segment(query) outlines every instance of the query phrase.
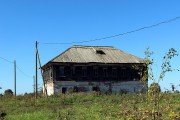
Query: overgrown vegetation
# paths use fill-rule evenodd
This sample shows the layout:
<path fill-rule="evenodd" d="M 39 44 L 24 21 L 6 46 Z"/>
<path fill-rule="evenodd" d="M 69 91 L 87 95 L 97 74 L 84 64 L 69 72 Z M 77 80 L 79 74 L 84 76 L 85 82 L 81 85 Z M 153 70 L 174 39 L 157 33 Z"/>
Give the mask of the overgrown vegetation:
<path fill-rule="evenodd" d="M 14 97 L 7 98 L 3 97 L 0 100 L 0 112 L 8 115 L 5 116 L 5 120 L 62 120 L 90 120 L 95 119 L 99 120 L 108 119 L 118 120 L 120 119 L 124 120 L 129 119 L 152 119 L 154 112 L 153 105 L 146 101 L 148 96 L 145 94 L 130 94 L 108 95 L 96 93 L 77 93 L 54 96 L 46 98 L 40 97 L 36 100 L 31 96 L 18 96 L 15 101 Z M 180 119 L 180 94 L 178 93 L 174 94 L 166 93 L 163 97 L 159 104 L 160 118 L 163 119 Z"/>
<path fill-rule="evenodd" d="M 148 104 L 152 104 L 153 108 L 153 114 L 152 112 L 153 118 L 151 119 L 156 120 L 161 119 L 162 115 L 162 113 L 160 109 L 162 106 L 160 104 L 165 94 L 161 92 L 161 89 L 159 85 L 159 82 L 164 80 L 166 73 L 174 71 L 175 69 L 172 68 L 171 63 L 171 59 L 175 57 L 176 56 L 178 56 L 177 51 L 173 48 L 169 49 L 169 50 L 162 59 L 161 70 L 161 71 L 158 77 L 155 76 L 153 72 L 152 66 L 154 65 L 154 60 L 151 58 L 153 54 L 154 53 L 150 51 L 149 48 L 145 51 L 146 58 L 146 62 L 148 69 L 148 80 L 154 81 L 153 82 L 148 90 Z M 170 111 L 173 110 L 168 108 L 169 112 Z"/>
<path fill-rule="evenodd" d="M 148 90 L 147 93 L 131 94 L 127 94 L 122 91 L 122 93 L 117 95 L 113 94 L 103 94 L 98 92 L 88 93 L 81 93 L 63 94 L 46 98 L 39 96 L 39 98 L 35 99 L 32 94 L 25 94 L 24 96 L 12 97 L 13 92 L 9 90 L 5 91 L 4 96 L 0 96 L 0 119 L 13 120 L 60 120 L 93 120 L 91 119 L 100 120 L 108 119 L 117 120 L 164 120 L 180 120 L 180 92 L 175 93 L 175 87 L 176 86 L 172 85 L 172 89 L 173 93 L 160 92 L 162 91 L 158 83 L 163 80 L 167 72 L 171 72 L 174 70 L 171 66 L 170 61 L 172 58 L 178 55 L 175 49 L 171 48 L 165 55 L 161 66 L 161 71 L 159 77 L 155 78 L 152 67 L 154 63 L 153 59 L 151 57 L 153 53 L 148 48 L 145 52 L 146 58 L 146 62 L 141 72 L 142 82 L 144 82 L 144 86 L 147 86 L 147 79 L 153 81 Z M 140 69 L 136 65 L 135 68 Z M 148 76 L 144 73 L 148 72 Z"/>

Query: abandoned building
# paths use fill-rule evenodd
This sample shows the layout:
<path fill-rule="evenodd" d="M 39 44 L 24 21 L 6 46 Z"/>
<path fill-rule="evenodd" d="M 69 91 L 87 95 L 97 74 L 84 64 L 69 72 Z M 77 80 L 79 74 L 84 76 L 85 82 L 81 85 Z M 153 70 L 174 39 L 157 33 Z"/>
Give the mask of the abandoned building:
<path fill-rule="evenodd" d="M 145 60 L 110 46 L 73 46 L 66 50 L 62 53 L 47 63 L 42 67 L 43 73 L 43 77 L 48 95 L 52 95 L 61 93 L 78 92 L 99 91 L 104 93 L 109 92 L 113 93 L 130 92 L 130 93 L 142 91 L 147 91 L 146 87 L 142 87 L 145 85 L 141 81 L 142 75 L 144 72 L 136 68 L 143 68 L 142 70 L 146 69 L 143 64 Z"/>

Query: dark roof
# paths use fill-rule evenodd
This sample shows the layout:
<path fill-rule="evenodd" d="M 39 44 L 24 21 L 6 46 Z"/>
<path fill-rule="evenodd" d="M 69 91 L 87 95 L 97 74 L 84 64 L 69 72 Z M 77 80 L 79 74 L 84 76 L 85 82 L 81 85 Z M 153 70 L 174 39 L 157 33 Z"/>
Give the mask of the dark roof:
<path fill-rule="evenodd" d="M 56 57 L 54 58 L 50 61 L 47 63 L 93 63 L 91 62 L 100 63 L 144 63 L 144 59 L 137 57 L 133 55 L 127 53 L 123 51 L 110 46 L 72 46 L 72 47 L 68 49 Z"/>

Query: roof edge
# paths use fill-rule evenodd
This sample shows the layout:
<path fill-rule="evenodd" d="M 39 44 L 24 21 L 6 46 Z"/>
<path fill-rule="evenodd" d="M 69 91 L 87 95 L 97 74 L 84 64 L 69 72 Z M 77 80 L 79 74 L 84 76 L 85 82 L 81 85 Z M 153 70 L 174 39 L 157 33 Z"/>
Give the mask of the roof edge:
<path fill-rule="evenodd" d="M 84 45 L 86 46 L 82 45 L 74 45 L 70 48 L 77 47 L 75 48 L 80 47 L 80 48 L 87 47 L 104 47 L 115 48 L 112 46 L 92 46 Z"/>

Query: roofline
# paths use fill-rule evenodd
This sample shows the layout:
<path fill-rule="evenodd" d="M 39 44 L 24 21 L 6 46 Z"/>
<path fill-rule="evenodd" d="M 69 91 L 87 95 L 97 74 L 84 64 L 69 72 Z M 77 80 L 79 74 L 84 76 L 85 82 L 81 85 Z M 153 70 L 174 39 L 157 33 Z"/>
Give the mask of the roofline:
<path fill-rule="evenodd" d="M 74 45 L 70 48 L 75 47 L 106 47 L 115 48 L 112 46 L 91 46 L 85 45 L 87 46 L 81 45 Z"/>

